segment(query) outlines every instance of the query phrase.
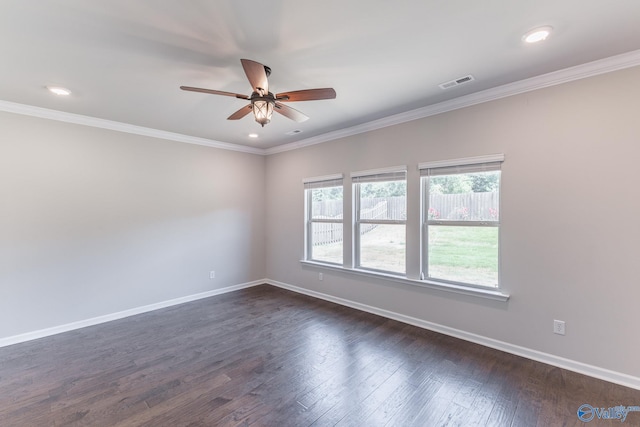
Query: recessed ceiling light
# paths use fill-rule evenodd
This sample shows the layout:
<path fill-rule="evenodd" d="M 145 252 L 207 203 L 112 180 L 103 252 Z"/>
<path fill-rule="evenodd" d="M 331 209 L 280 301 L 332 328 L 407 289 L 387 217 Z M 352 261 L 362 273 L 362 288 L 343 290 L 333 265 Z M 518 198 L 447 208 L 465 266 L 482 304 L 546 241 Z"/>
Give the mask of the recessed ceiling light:
<path fill-rule="evenodd" d="M 51 86 L 47 86 L 47 89 L 51 92 L 57 95 L 62 96 L 67 96 L 71 94 L 71 91 L 65 88 L 61 87 Z"/>
<path fill-rule="evenodd" d="M 255 133 L 252 133 L 248 135 L 250 138 L 257 138 L 259 135 Z"/>
<path fill-rule="evenodd" d="M 542 27 L 536 28 L 528 32 L 524 35 L 522 39 L 527 43 L 535 43 L 546 40 L 549 35 L 552 32 L 553 28 L 549 26 Z"/>

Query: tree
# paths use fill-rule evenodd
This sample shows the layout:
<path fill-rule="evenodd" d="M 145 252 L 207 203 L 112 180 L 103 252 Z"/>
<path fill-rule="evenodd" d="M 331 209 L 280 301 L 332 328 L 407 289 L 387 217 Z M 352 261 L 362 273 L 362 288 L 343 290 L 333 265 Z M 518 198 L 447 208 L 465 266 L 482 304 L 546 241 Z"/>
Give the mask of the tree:
<path fill-rule="evenodd" d="M 472 182 L 468 174 L 457 174 L 455 175 L 451 175 L 435 176 L 430 178 L 430 193 L 435 194 L 452 194 L 467 193 L 472 191 Z"/>
<path fill-rule="evenodd" d="M 397 197 L 406 196 L 406 181 L 386 181 L 388 182 L 370 183 L 363 183 L 360 187 L 360 193 L 362 198 L 372 198 Z"/>
<path fill-rule="evenodd" d="M 492 172 L 487 172 L 472 174 L 470 175 L 472 182 L 472 192 L 490 192 L 498 190 L 499 182 L 499 172 L 494 171 Z"/>
<path fill-rule="evenodd" d="M 325 188 L 314 189 L 312 192 L 312 198 L 314 202 L 320 202 L 330 200 L 341 200 L 343 197 L 343 187 L 327 187 Z"/>
<path fill-rule="evenodd" d="M 495 171 L 484 172 L 436 176 L 430 177 L 430 192 L 433 194 L 449 194 L 489 192 L 497 191 L 499 183 L 499 172 Z"/>

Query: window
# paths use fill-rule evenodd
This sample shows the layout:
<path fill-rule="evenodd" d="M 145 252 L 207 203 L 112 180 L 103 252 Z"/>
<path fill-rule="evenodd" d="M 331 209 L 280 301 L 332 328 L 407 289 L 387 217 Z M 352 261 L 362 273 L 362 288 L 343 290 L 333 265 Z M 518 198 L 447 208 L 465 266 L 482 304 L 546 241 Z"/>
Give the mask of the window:
<path fill-rule="evenodd" d="M 389 169 L 385 170 L 362 172 L 352 174 L 354 205 L 354 266 L 359 268 L 404 274 L 406 270 L 406 170 Z"/>
<path fill-rule="evenodd" d="M 420 176 L 408 183 L 406 165 L 351 173 L 352 188 L 344 187 L 343 174 L 303 179 L 305 207 L 304 256 L 300 262 L 357 275 L 384 277 L 391 281 L 440 289 L 504 301 L 510 297 L 500 289 L 500 235 L 501 219 L 500 204 L 501 172 L 504 154 L 422 163 L 418 165 Z M 411 194 L 413 198 L 408 200 L 407 185 Z"/>
<path fill-rule="evenodd" d="M 454 161 L 426 163 L 420 165 L 423 202 L 422 210 L 423 224 L 422 278 L 453 283 L 497 288 L 499 283 L 499 233 L 500 219 L 499 204 L 502 155 L 498 155 Z"/>
<path fill-rule="evenodd" d="M 343 265 L 343 179 L 341 174 L 317 178 L 311 178 L 304 181 L 305 193 L 305 216 L 306 220 L 305 235 L 305 259 L 309 260 Z"/>

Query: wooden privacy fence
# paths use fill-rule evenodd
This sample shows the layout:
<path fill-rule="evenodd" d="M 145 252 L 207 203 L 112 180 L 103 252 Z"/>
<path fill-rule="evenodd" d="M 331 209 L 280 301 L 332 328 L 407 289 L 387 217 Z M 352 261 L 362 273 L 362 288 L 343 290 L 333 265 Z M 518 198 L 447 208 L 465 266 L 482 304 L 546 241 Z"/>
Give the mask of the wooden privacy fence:
<path fill-rule="evenodd" d="M 443 194 L 430 194 L 429 199 L 429 208 L 428 215 L 429 219 L 456 220 L 498 220 L 498 215 L 499 197 L 497 192 L 485 192 L 481 193 Z M 397 220 L 406 219 L 406 197 L 387 197 L 385 198 L 369 198 L 361 200 L 361 219 L 390 219 Z M 329 223 L 314 223 L 312 239 L 314 246 L 339 242 L 343 240 L 343 224 Z M 328 200 L 313 203 L 314 218 L 323 219 L 342 219 L 343 200 Z M 376 228 L 378 224 L 362 224 L 360 228 L 361 235 L 371 231 Z"/>
<path fill-rule="evenodd" d="M 361 200 L 361 219 L 402 219 L 406 218 L 406 201 L 405 197 L 388 197 L 386 198 L 369 198 Z M 342 224 L 330 223 L 314 223 L 312 241 L 315 246 L 339 242 L 343 240 L 343 228 Z M 342 219 L 342 200 L 327 200 L 329 201 L 314 202 L 313 205 L 314 218 L 321 219 Z M 377 224 L 361 224 L 360 231 L 361 235 L 371 231 L 377 227 Z"/>
<path fill-rule="evenodd" d="M 312 241 L 314 246 L 324 245 L 343 241 L 343 228 L 342 224 L 330 223 L 314 223 Z"/>
<path fill-rule="evenodd" d="M 361 205 L 361 219 L 386 219 L 388 207 L 389 204 L 387 200 L 381 200 L 373 206 L 368 208 L 363 208 Z M 377 224 L 360 224 L 360 235 L 364 234 L 371 231 L 377 227 Z"/>
<path fill-rule="evenodd" d="M 406 197 L 382 197 L 380 198 L 366 198 L 361 201 L 361 218 L 366 219 L 406 219 Z M 314 218 L 323 218 L 327 219 L 336 218 L 342 218 L 343 204 L 343 200 L 324 200 L 326 201 L 313 202 L 312 210 Z"/>
<path fill-rule="evenodd" d="M 476 193 L 446 194 L 430 194 L 428 215 L 429 219 L 456 220 L 497 220 L 498 216 L 499 196 L 497 192 L 480 192 Z"/>
<path fill-rule="evenodd" d="M 312 240 L 314 246 L 323 245 L 343 241 L 343 228 L 342 224 L 318 222 L 314 224 Z M 384 218 L 387 214 L 387 200 L 377 202 L 377 204 L 369 208 L 361 210 L 362 218 L 369 219 L 377 219 Z M 361 224 L 360 233 L 364 234 L 376 228 L 378 224 Z M 342 214 L 333 216 L 317 215 L 314 218 L 321 219 L 342 219 Z"/>

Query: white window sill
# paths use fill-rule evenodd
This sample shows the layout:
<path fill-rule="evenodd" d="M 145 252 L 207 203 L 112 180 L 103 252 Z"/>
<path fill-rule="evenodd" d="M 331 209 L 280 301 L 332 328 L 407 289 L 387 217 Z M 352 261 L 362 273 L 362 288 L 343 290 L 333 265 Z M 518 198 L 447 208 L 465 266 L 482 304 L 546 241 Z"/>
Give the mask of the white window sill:
<path fill-rule="evenodd" d="M 358 275 L 379 278 L 405 284 L 433 289 L 478 297 L 500 301 L 507 301 L 511 296 L 499 290 L 479 288 L 443 283 L 427 280 L 417 280 L 385 273 L 377 272 L 366 270 L 350 268 L 346 268 L 342 266 L 314 261 L 300 260 L 301 264 L 333 270 Z"/>

